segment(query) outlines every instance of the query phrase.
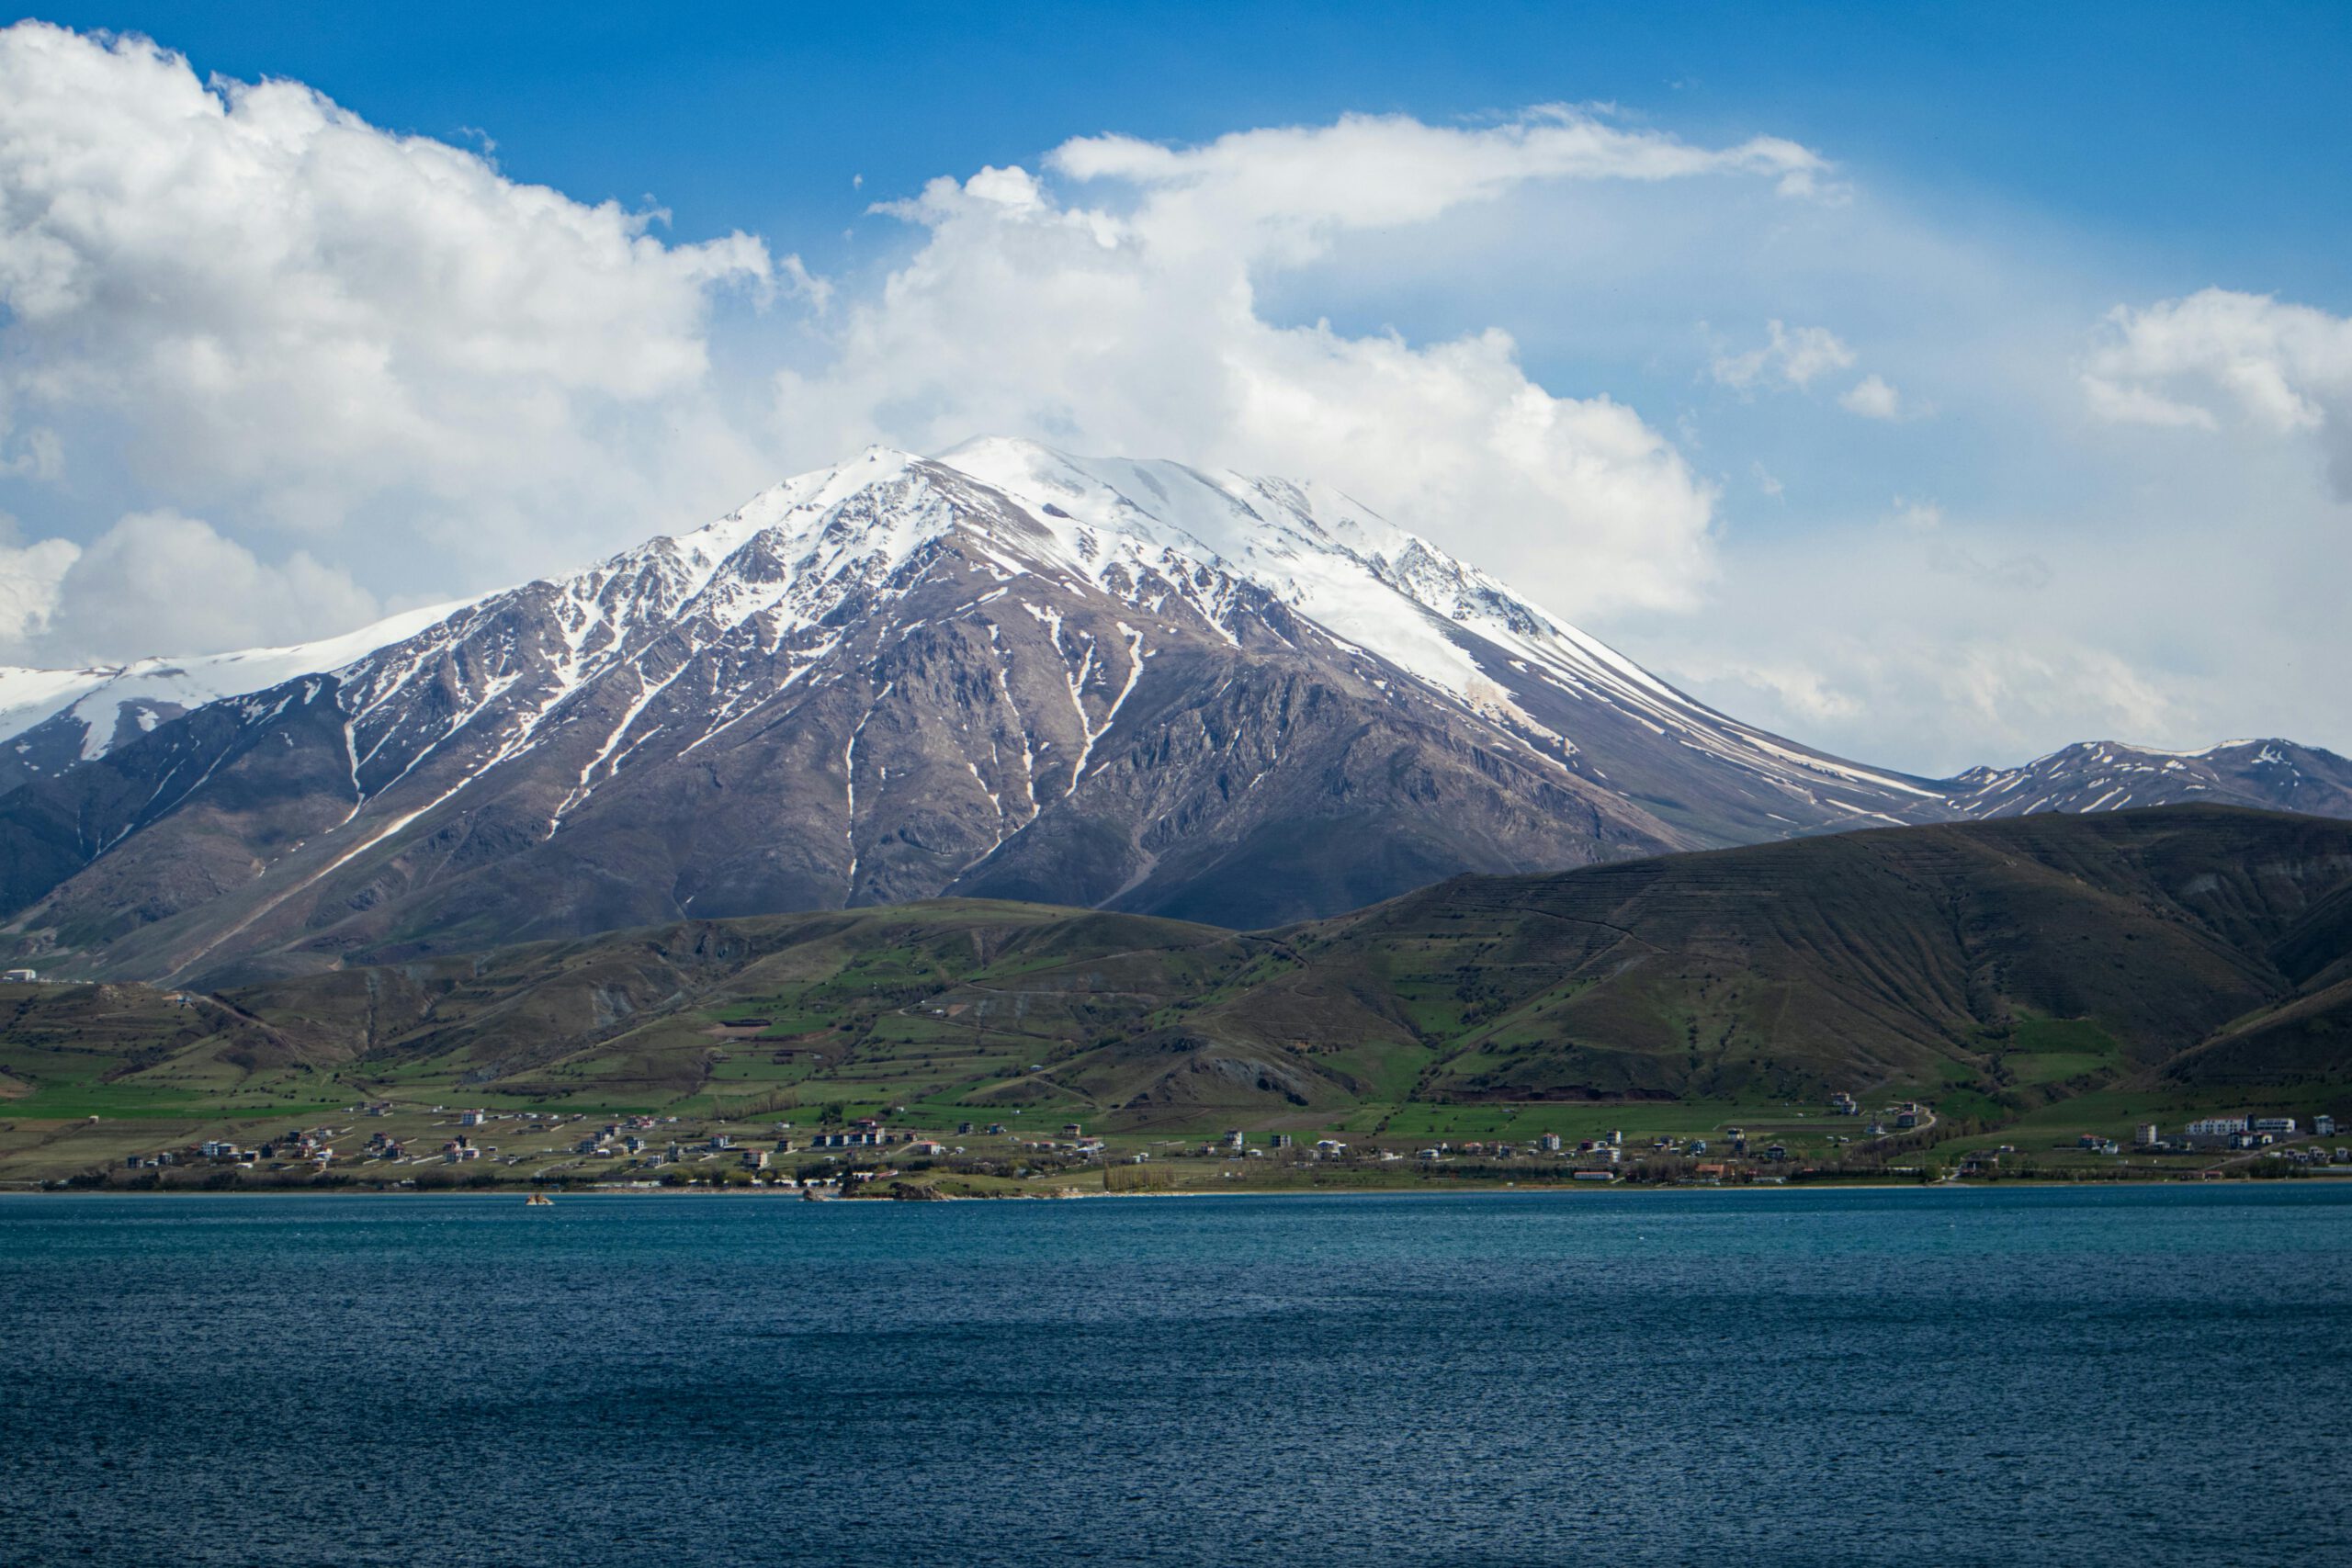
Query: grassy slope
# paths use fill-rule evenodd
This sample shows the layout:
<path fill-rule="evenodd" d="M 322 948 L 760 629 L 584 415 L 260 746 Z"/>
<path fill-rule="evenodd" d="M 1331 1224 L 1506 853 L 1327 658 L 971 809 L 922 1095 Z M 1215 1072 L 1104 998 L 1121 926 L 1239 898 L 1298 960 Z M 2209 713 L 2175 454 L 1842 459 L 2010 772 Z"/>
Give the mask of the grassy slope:
<path fill-rule="evenodd" d="M 2265 1084 L 2339 1084 L 2352 1072 L 2352 825 L 2219 808 L 2172 810 L 1865 833 L 1599 867 L 1551 877 L 1457 879 L 1340 919 L 1258 936 L 1139 917 L 973 901 L 672 926 L 257 985 L 181 1009 L 132 987 L 22 988 L 0 1036 L 0 1086 L 16 1115 L 167 1114 L 368 1094 L 507 1105 L 756 1113 L 793 1106 L 906 1107 L 927 1122 L 1070 1116 L 1116 1127 L 1341 1126 L 1396 1138 L 1622 1124 L 1641 1102 L 1742 1110 L 1817 1100 L 1832 1089 L 1928 1097 L 1952 1114 L 2006 1120 L 2075 1096 L 2155 1085 L 2193 1098 Z"/>

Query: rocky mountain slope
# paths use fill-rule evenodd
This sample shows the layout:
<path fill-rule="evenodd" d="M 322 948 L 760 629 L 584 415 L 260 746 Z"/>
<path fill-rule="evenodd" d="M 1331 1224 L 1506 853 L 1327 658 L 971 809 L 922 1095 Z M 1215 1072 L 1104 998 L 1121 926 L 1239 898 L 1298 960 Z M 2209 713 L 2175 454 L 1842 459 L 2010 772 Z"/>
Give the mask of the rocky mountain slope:
<path fill-rule="evenodd" d="M 987 440 L 930 460 L 882 450 L 782 484 L 709 528 L 650 542 L 584 572 L 484 597 L 315 671 L 253 662 L 287 679 L 175 713 L 98 689 L 17 737 L 17 782 L 0 784 L 0 917 L 19 958 L 77 974 L 222 978 L 328 968 L 351 952 L 431 953 L 658 921 L 876 904 L 948 894 L 1096 906 L 1250 928 L 1333 913 L 1462 872 L 1525 872 L 1891 822 L 2209 798 L 2352 814 L 2352 763 L 2279 743 L 2188 759 L 2101 748 L 1939 784 L 1838 761 L 1721 716 L 1335 491 L 1158 463 L 1073 459 L 1030 444 Z"/>

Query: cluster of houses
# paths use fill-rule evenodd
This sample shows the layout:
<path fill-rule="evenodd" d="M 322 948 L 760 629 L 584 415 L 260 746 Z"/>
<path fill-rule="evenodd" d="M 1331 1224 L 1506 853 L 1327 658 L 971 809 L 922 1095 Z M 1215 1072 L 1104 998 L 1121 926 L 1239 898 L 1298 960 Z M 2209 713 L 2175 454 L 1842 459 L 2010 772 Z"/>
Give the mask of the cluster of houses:
<path fill-rule="evenodd" d="M 2256 1153 L 2299 1165 L 2352 1165 L 2352 1147 L 2329 1148 L 2313 1141 L 2336 1134 L 2335 1119 L 2326 1113 L 2312 1117 L 2308 1128 L 2296 1117 L 2244 1115 L 2205 1117 L 2188 1122 L 2177 1135 L 2167 1135 L 2156 1122 L 2136 1124 L 2128 1152 L 2147 1155 L 2198 1155 Z M 2003 1156 L 2018 1154 L 2014 1145 L 2003 1145 L 1995 1149 L 1972 1151 L 1962 1157 L 1961 1175 L 1991 1174 L 2000 1169 Z M 2069 1152 L 2121 1156 L 2128 1151 L 2123 1142 L 2097 1132 L 2079 1134 Z"/>
<path fill-rule="evenodd" d="M 2338 1148 L 2331 1152 L 2308 1141 L 2335 1136 L 2337 1130 L 2335 1117 L 2324 1113 L 2312 1116 L 2307 1127 L 2296 1116 L 2242 1114 L 2206 1117 L 2188 1122 L 2178 1136 L 2166 1136 L 2156 1123 L 2143 1123 L 2135 1129 L 2132 1144 L 2136 1150 L 2153 1153 L 2250 1152 L 2271 1151 L 2303 1163 L 2352 1163 L 2352 1150 Z M 2086 1134 L 2082 1144 L 2087 1148 L 2098 1143 L 2098 1152 L 2111 1154 L 2122 1152 L 2117 1143 Z M 2290 1149 L 2278 1147 L 2290 1144 L 2299 1145 Z"/>
<path fill-rule="evenodd" d="M 2138 1124 L 2132 1138 L 2133 1150 L 2149 1153 L 2199 1153 L 2215 1151 L 2259 1151 L 2288 1143 L 2335 1135 L 2335 1118 L 2324 1113 L 2312 1118 L 2307 1128 L 2298 1117 L 2278 1115 L 2235 1114 L 2200 1118 L 2188 1122 L 2179 1134 L 2167 1136 L 2156 1122 Z M 2099 1153 L 2119 1155 L 2123 1149 L 2117 1141 L 2085 1134 L 2078 1146 Z"/>

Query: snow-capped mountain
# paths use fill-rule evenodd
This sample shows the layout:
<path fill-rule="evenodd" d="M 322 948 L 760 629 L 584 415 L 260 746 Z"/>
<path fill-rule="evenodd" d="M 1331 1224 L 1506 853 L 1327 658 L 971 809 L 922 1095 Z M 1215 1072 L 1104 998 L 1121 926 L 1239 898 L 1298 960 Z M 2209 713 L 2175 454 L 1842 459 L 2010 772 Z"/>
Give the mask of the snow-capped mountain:
<path fill-rule="evenodd" d="M 2352 816 L 2352 763 L 2331 752 L 2278 739 L 2232 740 L 2197 752 L 2172 752 L 2109 741 L 2077 743 L 2011 770 L 1972 769 L 1945 783 L 1956 814 L 1973 818 L 2027 815 L 2045 811 L 2085 812 L 2203 800 L 2327 816 Z"/>
<path fill-rule="evenodd" d="M 249 659 L 271 682 L 172 715 L 96 687 L 13 740 L 77 748 L 62 767 L 39 755 L 0 803 L 0 907 L 18 952 L 91 973 L 192 975 L 582 932 L 670 918 L 830 908 L 955 893 L 1116 907 L 1252 926 L 1339 911 L 1461 871 L 1519 871 L 1843 828 L 2093 803 L 2086 766 L 2119 773 L 2126 752 L 1938 783 L 1840 761 L 1721 716 L 1334 491 L 1159 463 L 1072 458 L 1028 443 L 987 439 L 930 459 L 881 449 L 782 484 L 707 528 L 656 539 L 574 576 L 532 583 L 345 641 L 338 658 Z M 2199 764 L 2150 774 L 2133 799 L 2270 799 L 2262 763 Z M 2352 815 L 2352 766 L 2286 747 L 2302 771 L 2301 807 Z"/>
<path fill-rule="evenodd" d="M 149 657 L 123 665 L 56 670 L 0 665 L 0 795 L 28 780 L 58 773 L 77 762 L 93 760 L 164 722 L 206 703 L 260 690 L 297 676 L 333 670 L 421 631 L 461 606 L 449 604 L 399 614 L 344 636 L 299 645 L 187 657 Z"/>

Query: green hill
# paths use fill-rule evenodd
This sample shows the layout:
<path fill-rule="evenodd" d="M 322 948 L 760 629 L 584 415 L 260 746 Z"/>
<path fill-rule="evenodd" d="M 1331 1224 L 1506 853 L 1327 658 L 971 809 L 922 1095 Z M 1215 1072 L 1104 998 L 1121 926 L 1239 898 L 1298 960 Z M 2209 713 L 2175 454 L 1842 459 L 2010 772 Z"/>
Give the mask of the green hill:
<path fill-rule="evenodd" d="M 177 1007 L 138 987 L 12 987 L 1 994 L 0 1087 L 13 1115 L 198 1114 L 215 1107 L 378 1096 L 523 1106 L 759 1113 L 789 1106 L 910 1107 L 939 1119 L 1064 1112 L 1114 1130 L 1235 1124 L 1409 1130 L 1519 1107 L 1804 1103 L 1836 1091 L 1921 1098 L 1989 1122 L 2090 1090 L 2222 1091 L 2345 1083 L 2352 1074 L 2352 824 L 2226 808 L 2178 808 L 1893 829 L 1599 866 L 1547 877 L 1461 877 L 1334 920 L 1249 935 L 1164 919 L 1006 903 L 941 901 L 807 916 L 700 921 L 404 963 L 354 956 L 337 972 L 239 987 Z"/>

